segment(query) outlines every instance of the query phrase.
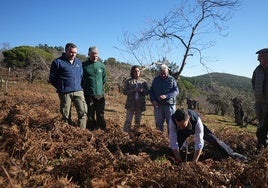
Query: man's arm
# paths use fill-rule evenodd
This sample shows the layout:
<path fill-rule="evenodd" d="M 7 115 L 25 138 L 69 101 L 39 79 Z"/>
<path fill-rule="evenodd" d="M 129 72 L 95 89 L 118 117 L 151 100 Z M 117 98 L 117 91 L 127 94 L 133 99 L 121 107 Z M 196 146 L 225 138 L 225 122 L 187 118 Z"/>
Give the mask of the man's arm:
<path fill-rule="evenodd" d="M 149 90 L 149 94 L 150 100 L 152 104 L 154 107 L 155 108 L 159 107 L 158 106 L 158 102 L 157 104 L 155 93 L 154 91 L 155 83 L 155 79 L 154 79 L 151 86 Z"/>
<path fill-rule="evenodd" d="M 195 150 L 193 158 L 193 162 L 198 162 L 200 156 L 202 152 L 202 149 L 198 150 Z"/>
<path fill-rule="evenodd" d="M 168 98 L 175 97 L 179 94 L 179 90 L 176 80 L 173 78 L 172 77 L 173 86 L 169 93 L 165 94 L 165 98 Z"/>
<path fill-rule="evenodd" d="M 204 144 L 204 138 L 203 140 L 204 134 L 204 126 L 200 118 L 198 118 L 197 125 L 196 123 L 194 138 L 195 136 L 195 150 L 193 158 L 193 162 L 198 162 L 200 155 L 201 155 Z"/>
<path fill-rule="evenodd" d="M 180 164 L 178 163 L 182 163 L 182 159 L 179 152 L 179 149 L 172 149 L 173 153 L 177 163 Z"/>
<path fill-rule="evenodd" d="M 57 77 L 57 68 L 55 60 L 51 63 L 49 78 L 49 83 L 52 84 L 56 89 Z"/>
<path fill-rule="evenodd" d="M 182 161 L 182 159 L 179 152 L 179 148 L 177 140 L 177 131 L 175 126 L 177 126 L 173 123 L 172 119 L 170 119 L 168 124 L 169 128 L 168 131 L 169 129 L 169 134 L 168 134 L 169 136 L 170 146 L 173 152 L 174 156 L 176 160 L 176 162 L 181 163 Z"/>
<path fill-rule="evenodd" d="M 107 67 L 103 66 L 103 86 L 105 84 L 107 80 L 107 75 L 106 68 Z"/>

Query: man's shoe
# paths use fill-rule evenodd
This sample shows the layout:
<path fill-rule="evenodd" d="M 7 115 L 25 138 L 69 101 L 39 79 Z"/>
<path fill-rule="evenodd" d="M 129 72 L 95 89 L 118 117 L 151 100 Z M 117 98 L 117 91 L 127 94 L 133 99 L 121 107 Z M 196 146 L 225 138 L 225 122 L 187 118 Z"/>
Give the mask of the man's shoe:
<path fill-rule="evenodd" d="M 234 152 L 233 154 L 233 158 L 236 159 L 240 160 L 241 161 L 246 161 L 247 159 L 247 157 L 241 154 Z"/>

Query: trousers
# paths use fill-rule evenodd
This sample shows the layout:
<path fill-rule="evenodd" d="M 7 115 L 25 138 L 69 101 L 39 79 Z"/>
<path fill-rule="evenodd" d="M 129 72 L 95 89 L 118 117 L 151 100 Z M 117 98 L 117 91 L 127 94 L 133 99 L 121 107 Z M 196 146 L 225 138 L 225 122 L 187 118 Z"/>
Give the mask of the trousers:
<path fill-rule="evenodd" d="M 72 120 L 70 119 L 71 109 L 72 103 L 73 103 L 76 109 L 78 116 L 78 124 L 80 127 L 80 128 L 84 129 L 86 128 L 87 118 L 87 107 L 83 91 L 74 91 L 76 92 L 64 93 L 60 93 L 58 94 L 60 101 L 60 111 L 64 120 L 65 120 L 70 124 Z"/>
<path fill-rule="evenodd" d="M 87 128 L 90 130 L 95 130 L 100 128 L 100 129 L 104 130 L 106 127 L 106 121 L 104 117 L 105 103 L 105 98 L 103 97 L 97 98 L 93 96 L 85 96 L 85 99 L 88 107 L 88 111 L 87 115 L 88 117 Z"/>
<path fill-rule="evenodd" d="M 164 122 L 166 121 L 167 126 L 172 114 L 175 112 L 176 107 L 175 103 L 174 105 L 160 105 L 162 104 L 158 105 L 158 107 L 154 108 L 154 114 L 156 126 L 157 129 L 163 132 L 164 130 Z M 168 130 L 168 125 L 167 128 Z"/>

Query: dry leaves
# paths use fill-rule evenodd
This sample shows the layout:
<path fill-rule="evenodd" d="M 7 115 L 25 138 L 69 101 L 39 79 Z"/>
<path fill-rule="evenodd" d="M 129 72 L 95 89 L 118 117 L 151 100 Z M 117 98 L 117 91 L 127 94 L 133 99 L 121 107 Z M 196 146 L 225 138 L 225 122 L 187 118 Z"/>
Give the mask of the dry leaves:
<path fill-rule="evenodd" d="M 23 89 L 14 88 L 14 92 L 5 95 L 1 94 L 0 109 L 0 187 L 51 187 L 55 188 L 76 187 L 195 187 L 267 187 L 268 173 L 268 157 L 267 150 L 263 149 L 259 154 L 255 149 L 255 134 L 230 132 L 224 129 L 216 134 L 238 151 L 248 156 L 248 162 L 242 162 L 229 158 L 224 157 L 222 153 L 208 145 L 206 145 L 199 163 L 186 162 L 179 166 L 174 163 L 172 153 L 169 148 L 167 136 L 158 131 L 151 125 L 143 125 L 129 134 L 123 132 L 122 125 L 124 118 L 124 114 L 119 115 L 117 110 L 109 110 L 116 114 L 107 116 L 107 130 L 84 131 L 77 127 L 61 122 L 57 111 L 58 105 L 57 97 L 49 87 L 40 86 L 40 90 L 36 89 L 32 95 L 31 88 Z M 186 158 L 191 159 L 193 143 L 190 141 L 190 153 Z M 182 152 L 182 157 L 186 155 Z M 107 97 L 109 103 L 110 98 Z"/>

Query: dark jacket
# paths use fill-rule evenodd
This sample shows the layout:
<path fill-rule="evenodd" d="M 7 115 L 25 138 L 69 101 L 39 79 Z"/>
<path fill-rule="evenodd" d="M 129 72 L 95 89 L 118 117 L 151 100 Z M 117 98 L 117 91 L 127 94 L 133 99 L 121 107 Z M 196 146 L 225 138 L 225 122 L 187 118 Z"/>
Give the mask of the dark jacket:
<path fill-rule="evenodd" d="M 82 85 L 84 90 L 84 94 L 86 95 L 95 96 L 103 96 L 104 94 L 104 85 L 106 82 L 107 77 L 106 74 L 106 69 L 104 64 L 98 61 L 95 62 L 88 60 L 84 62 L 83 63 L 83 70 L 84 74 L 83 76 Z"/>
<path fill-rule="evenodd" d="M 81 82 L 83 73 L 82 66 L 82 64 L 80 60 L 76 58 L 75 59 L 73 64 L 70 63 L 68 59 L 65 58 L 65 53 L 63 53 L 62 56 L 56 59 L 52 62 L 50 70 L 49 81 L 56 89 L 57 93 L 66 93 L 83 90 L 82 89 Z"/>
<path fill-rule="evenodd" d="M 140 110 L 145 111 L 146 109 L 146 95 L 150 94 L 149 93 L 149 89 L 146 80 L 142 78 L 136 79 L 130 78 L 125 81 L 125 85 L 123 90 L 123 94 L 126 95 L 127 95 L 125 106 L 126 109 L 135 110 Z M 138 94 L 138 99 L 135 100 L 135 94 L 133 91 L 136 86 L 137 83 L 138 87 L 143 89 L 143 92 L 139 93 Z"/>
<path fill-rule="evenodd" d="M 256 103 L 257 102 L 268 103 L 268 68 L 264 68 L 260 65 L 258 66 L 257 66 L 253 73 L 252 80 L 252 85 L 255 98 Z"/>

